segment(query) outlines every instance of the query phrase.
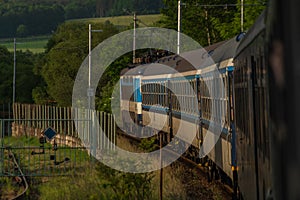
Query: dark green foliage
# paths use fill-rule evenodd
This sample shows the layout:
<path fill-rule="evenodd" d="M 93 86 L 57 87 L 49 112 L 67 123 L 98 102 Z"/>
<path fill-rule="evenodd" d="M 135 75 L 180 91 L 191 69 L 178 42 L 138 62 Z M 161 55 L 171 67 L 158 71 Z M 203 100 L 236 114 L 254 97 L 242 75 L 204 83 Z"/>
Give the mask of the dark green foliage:
<path fill-rule="evenodd" d="M 205 46 L 236 36 L 240 31 L 240 0 L 185 0 L 181 2 L 185 4 L 181 6 L 181 32 L 195 39 L 200 45 Z M 162 11 L 166 18 L 160 22 L 164 27 L 177 30 L 177 22 L 178 0 L 164 0 L 165 7 Z M 244 30 L 247 30 L 254 22 L 265 7 L 262 2 L 258 2 L 253 0 L 245 0 L 244 3 L 252 6 L 245 6 Z M 236 6 L 219 6 L 211 7 L 202 5 L 225 5 L 228 4 L 236 4 Z"/>
<path fill-rule="evenodd" d="M 83 18 L 99 17 L 119 15 L 129 15 L 123 10 L 125 9 L 131 12 L 135 11 L 139 14 L 146 14 L 159 13 L 160 8 L 163 7 L 162 0 L 151 0 L 153 1 L 145 0 L 42 0 L 40 1 L 36 0 L 32 1 L 24 0 L 19 0 L 17 1 L 11 0 L 0 1 L 0 38 L 11 37 L 21 37 L 37 35 L 48 34 L 56 30 L 57 26 L 68 19 Z"/>
<path fill-rule="evenodd" d="M 16 34 L 18 37 L 23 37 L 27 35 L 28 33 L 28 29 L 26 25 L 20 24 L 22 25 L 19 25 L 17 29 Z"/>
<path fill-rule="evenodd" d="M 99 97 L 96 100 L 96 105 L 97 109 L 103 111 L 107 112 L 111 112 L 111 101 L 112 93 L 119 79 L 121 70 L 127 67 L 128 67 L 128 63 L 130 63 L 132 58 L 132 54 L 130 53 L 128 54 L 123 56 L 118 59 L 111 64 L 107 69 L 101 78 L 99 82 L 99 83 L 96 95 Z M 119 106 L 115 105 L 113 106 L 117 107 Z"/>
<path fill-rule="evenodd" d="M 97 0 L 97 16 L 103 17 L 104 16 L 110 16 L 127 15 L 128 13 L 135 12 L 140 15 L 143 14 L 150 14 L 159 13 L 160 10 L 163 6 L 163 0 L 150 0 L 152 1 L 146 0 Z"/>
<path fill-rule="evenodd" d="M 148 151 L 146 152 L 151 152 L 158 149 L 158 144 L 157 146 L 156 141 L 157 143 L 156 138 L 152 137 L 153 138 L 148 138 L 142 139 L 140 145 L 139 143 L 139 147 L 143 150 Z"/>
<path fill-rule="evenodd" d="M 60 106 L 70 106 L 72 99 L 73 85 L 76 78 L 77 72 L 83 61 L 88 56 L 88 24 L 72 22 L 67 22 L 59 27 L 57 31 L 50 40 L 47 46 L 47 55 L 46 55 L 41 73 L 47 84 L 47 92 Z M 108 22 L 104 24 L 92 24 L 93 29 L 102 29 L 103 33 L 97 33 L 93 34 L 93 48 L 103 40 L 119 32 L 111 23 Z M 107 78 L 101 82 L 101 86 L 105 86 L 111 78 Z"/>
<path fill-rule="evenodd" d="M 227 39 L 232 37 L 235 36 L 241 32 L 241 11 L 240 0 L 238 0 L 234 2 L 238 4 L 238 6 L 236 7 L 229 7 L 227 8 L 228 12 L 227 13 L 229 14 L 224 15 L 221 17 L 214 17 L 212 21 L 213 24 L 216 28 L 220 34 L 222 38 Z M 267 4 L 263 1 L 248 0 L 244 1 L 245 6 L 244 7 L 244 22 L 243 31 L 246 32 L 254 23 L 257 18 L 262 12 L 265 8 L 265 4 Z"/>
<path fill-rule="evenodd" d="M 69 2 L 69 4 L 65 6 L 65 19 L 85 18 L 95 17 L 96 11 L 96 0 L 85 1 L 75 0 Z"/>
<path fill-rule="evenodd" d="M 124 173 L 103 165 L 104 164 L 100 164 L 97 168 L 98 172 L 98 178 L 102 180 L 107 180 L 102 186 L 103 188 L 107 187 L 112 189 L 113 193 L 110 199 L 122 200 L 133 199 L 153 199 L 152 192 L 153 194 L 151 183 L 154 177 L 153 173 L 134 174 L 132 173 Z"/>
<path fill-rule="evenodd" d="M 5 103 L 12 102 L 12 90 L 13 70 L 13 56 L 12 54 L 8 52 L 7 48 L 3 47 L 0 47 L 0 75 L 1 73 L 0 80 L 0 101 L 1 103 Z"/>
<path fill-rule="evenodd" d="M 48 5 L 24 3 L 20 2 L 12 3 L 13 2 L 7 3 L 0 2 L 0 37 L 11 37 L 32 35 L 36 35 L 47 34 L 56 29 L 57 25 L 64 21 L 64 9 L 59 5 Z"/>
<path fill-rule="evenodd" d="M 31 185 L 31 187 L 29 188 L 38 190 L 36 199 L 47 200 L 57 199 L 76 200 L 78 199 L 99 200 L 153 200 L 156 194 L 153 189 L 154 181 L 154 173 L 138 174 L 126 173 L 114 170 L 98 162 L 96 166 L 87 164 L 85 168 L 76 168 L 74 176 L 55 176 L 48 178 L 46 182 L 41 180 L 38 178 L 32 179 L 36 182 L 39 180 L 37 184 Z M 27 197 L 32 199 L 32 193 Z"/>
<path fill-rule="evenodd" d="M 32 96 L 32 90 L 37 84 L 39 80 L 38 76 L 34 74 L 33 70 L 35 61 L 37 56 L 28 51 L 24 52 L 20 51 L 17 51 L 16 58 L 16 102 L 29 103 L 33 103 Z M 1 73 L 0 80 L 0 103 L 7 103 L 12 102 L 13 90 L 13 53 L 9 52 L 5 47 L 0 47 L 0 75 Z"/>
<path fill-rule="evenodd" d="M 52 101 L 51 98 L 47 92 L 47 90 L 46 86 L 38 86 L 32 90 L 32 97 L 33 99 L 36 104 L 47 104 L 51 102 Z"/>

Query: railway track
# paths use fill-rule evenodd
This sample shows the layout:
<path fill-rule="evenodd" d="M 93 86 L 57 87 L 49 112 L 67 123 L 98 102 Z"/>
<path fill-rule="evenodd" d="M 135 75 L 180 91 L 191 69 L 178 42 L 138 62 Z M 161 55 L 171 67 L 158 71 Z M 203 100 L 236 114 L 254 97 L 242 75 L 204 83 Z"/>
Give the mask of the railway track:
<path fill-rule="evenodd" d="M 204 165 L 199 164 L 192 160 L 188 158 L 185 154 L 181 155 L 179 155 L 175 152 L 168 149 L 166 149 L 164 150 L 176 157 L 179 157 L 178 161 L 180 162 L 186 166 L 193 169 L 197 169 L 195 170 L 204 177 L 207 177 L 209 173 L 207 167 Z M 141 141 L 141 139 L 129 134 L 125 134 L 124 132 L 119 129 L 117 129 L 117 135 L 121 136 L 125 138 L 126 138 L 132 142 L 136 143 L 134 144 L 139 144 Z M 221 188 L 222 188 L 225 193 L 229 196 L 233 196 L 233 189 L 228 185 L 221 182 L 223 181 L 219 180 L 215 180 L 215 183 Z M 208 177 L 206 181 L 210 182 L 208 179 Z"/>
<path fill-rule="evenodd" d="M 25 197 L 26 192 L 28 189 L 28 183 L 25 176 L 22 171 L 20 166 L 19 165 L 17 161 L 14 153 L 8 148 L 7 150 L 9 158 L 10 158 L 12 163 L 13 163 L 14 167 L 15 170 L 18 171 L 19 176 L 15 176 L 14 179 L 14 181 L 16 181 L 20 187 L 20 190 L 17 191 L 23 190 L 16 195 L 16 196 L 8 198 L 12 200 L 23 199 L 24 195 Z"/>

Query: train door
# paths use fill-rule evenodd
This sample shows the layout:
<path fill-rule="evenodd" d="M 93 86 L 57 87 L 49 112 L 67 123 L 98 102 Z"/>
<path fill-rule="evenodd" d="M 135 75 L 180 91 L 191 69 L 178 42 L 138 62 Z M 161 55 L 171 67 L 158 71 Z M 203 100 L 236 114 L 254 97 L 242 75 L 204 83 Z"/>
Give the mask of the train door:
<path fill-rule="evenodd" d="M 256 166 L 257 180 L 259 199 L 266 199 L 270 191 L 271 186 L 270 173 L 270 150 L 269 135 L 268 131 L 269 127 L 268 113 L 269 113 L 267 92 L 266 91 L 267 86 L 266 83 L 267 82 L 266 77 L 267 70 L 265 65 L 264 46 L 263 32 L 257 37 L 256 42 L 256 50 L 255 56 L 251 58 L 252 76 L 253 103 L 254 117 L 254 130 L 255 144 Z"/>
<path fill-rule="evenodd" d="M 255 199 L 260 199 L 260 192 L 259 173 L 258 148 L 258 138 L 260 135 L 258 126 L 259 122 L 259 106 L 257 100 L 259 97 L 258 92 L 259 94 L 259 89 L 256 65 L 257 65 L 256 60 L 254 56 L 251 56 L 251 64 L 250 62 L 251 72 L 250 78 L 251 80 L 251 84 L 250 88 L 251 92 L 250 100 L 252 105 L 252 113 L 253 111 L 252 118 L 252 134 L 253 138 L 252 143 L 253 141 L 254 161 L 253 172 L 255 172 L 255 185 L 257 193 L 257 198 Z M 254 49 L 256 49 L 256 45 L 254 45 Z"/>
<path fill-rule="evenodd" d="M 234 78 L 235 88 L 235 111 L 236 133 L 237 162 L 238 170 L 238 182 L 241 193 L 239 194 L 245 199 L 257 199 L 256 177 L 255 170 L 256 165 L 254 147 L 255 149 L 253 130 L 253 120 L 254 112 L 253 114 L 252 93 L 251 70 L 251 60 L 245 55 L 248 55 L 248 52 L 243 52 L 239 57 L 236 65 Z"/>

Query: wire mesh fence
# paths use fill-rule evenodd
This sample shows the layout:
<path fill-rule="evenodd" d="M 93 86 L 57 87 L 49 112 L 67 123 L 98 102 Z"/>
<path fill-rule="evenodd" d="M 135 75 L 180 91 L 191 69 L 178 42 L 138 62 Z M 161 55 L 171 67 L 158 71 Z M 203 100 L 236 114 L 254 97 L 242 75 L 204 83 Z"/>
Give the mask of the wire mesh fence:
<path fill-rule="evenodd" d="M 102 148 L 113 149 L 116 142 L 116 126 L 112 115 L 104 112 L 93 111 L 85 109 L 78 109 L 49 106 L 22 104 L 13 104 L 13 119 L 0 119 L 0 176 L 18 176 L 19 174 L 10 158 L 9 151 L 12 151 L 16 156 L 18 164 L 22 169 L 25 176 L 47 176 L 66 175 L 84 169 L 92 161 L 91 152 L 93 149 L 100 153 Z M 95 124 L 99 122 L 99 126 L 95 131 Z M 90 116 L 96 116 L 97 120 L 95 121 L 94 117 Z M 73 119 L 76 114 L 76 120 Z"/>

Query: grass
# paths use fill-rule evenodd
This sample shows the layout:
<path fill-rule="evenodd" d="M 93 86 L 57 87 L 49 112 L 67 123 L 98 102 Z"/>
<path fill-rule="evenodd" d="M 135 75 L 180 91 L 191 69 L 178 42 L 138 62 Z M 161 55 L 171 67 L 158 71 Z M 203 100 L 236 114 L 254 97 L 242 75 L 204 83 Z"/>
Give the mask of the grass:
<path fill-rule="evenodd" d="M 115 16 L 117 17 L 112 17 L 94 18 L 79 19 L 71 20 L 67 21 L 70 22 L 75 22 L 94 23 L 104 23 L 105 21 L 109 21 L 115 25 L 118 26 L 130 26 L 133 22 L 133 16 Z M 145 25 L 150 26 L 152 26 L 162 18 L 162 15 L 160 14 L 157 14 L 153 15 L 141 15 L 137 16 L 137 19 L 144 23 L 137 22 L 140 28 L 141 27 L 145 27 Z"/>
<path fill-rule="evenodd" d="M 154 200 L 159 199 L 160 170 L 145 174 L 134 174 L 119 172 L 101 164 L 96 162 L 92 165 L 89 164 L 89 156 L 81 150 L 72 150 L 72 152 L 82 153 L 83 164 L 74 170 L 69 170 L 68 176 L 34 177 L 28 177 L 30 186 L 27 195 L 27 199 L 45 199 L 49 200 L 54 199 L 108 199 L 143 199 Z M 191 169 L 181 165 L 178 161 L 163 169 L 163 195 L 164 199 L 176 200 L 177 199 L 207 199 L 211 200 L 218 199 L 228 199 L 212 184 L 207 183 L 206 179 L 200 176 L 195 169 Z M 39 164 L 44 164 L 44 155 L 27 156 L 31 153 L 24 150 L 20 152 L 16 152 L 16 157 L 20 159 L 23 168 L 30 169 L 31 172 L 39 169 Z M 28 137 L 8 137 L 3 141 L 5 145 L 9 145 L 19 147 L 30 145 L 35 146 L 39 144 L 38 138 Z M 3 193 L 2 198 L 9 198 L 15 195 L 18 187 L 15 187 L 11 177 L 0 177 L 0 193 Z M 118 137 L 118 146 L 129 151 L 138 152 L 144 151 L 142 149 L 132 144 L 126 139 L 122 137 Z M 52 162 L 48 159 L 52 149 L 45 153 L 47 162 L 45 164 L 51 166 L 55 169 Z M 69 151 L 60 150 L 62 155 L 59 159 L 63 159 Z M 71 162 L 75 158 L 70 153 Z M 46 147 L 52 147 L 48 143 Z M 58 176 L 60 171 L 56 171 Z"/>
<path fill-rule="evenodd" d="M 45 51 L 45 48 L 50 37 L 50 35 L 45 35 L 47 36 L 40 36 L 24 38 L 16 38 L 16 50 L 19 51 L 19 50 L 26 51 L 28 50 L 34 53 L 41 53 Z M 14 42 L 12 38 L 8 39 L 1 39 L 0 41 L 0 45 L 7 47 L 9 51 L 13 52 L 14 50 Z"/>
<path fill-rule="evenodd" d="M 3 142 L 6 147 L 11 146 L 12 150 L 17 158 L 22 169 L 24 174 L 28 176 L 46 176 L 67 175 L 71 173 L 75 172 L 81 168 L 89 164 L 90 158 L 86 151 L 80 148 L 74 148 L 63 146 L 62 147 L 58 146 L 58 150 L 53 152 L 52 146 L 49 142 L 45 144 L 45 154 L 39 154 L 43 151 L 41 150 L 39 141 L 37 137 L 29 137 L 23 136 L 21 137 L 6 137 Z M 10 162 L 7 156 L 5 157 L 4 170 L 9 173 L 15 173 L 14 168 Z M 56 155 L 56 162 L 61 162 L 60 164 L 56 165 L 54 164 L 54 160 L 50 160 L 50 155 Z M 68 162 L 63 162 L 67 158 L 68 158 Z M 35 152 L 34 156 L 31 152 Z"/>
<path fill-rule="evenodd" d="M 6 177 L 0 177 L 0 199 L 11 199 L 16 196 L 19 191 L 20 187 L 14 184 L 12 178 Z"/>

